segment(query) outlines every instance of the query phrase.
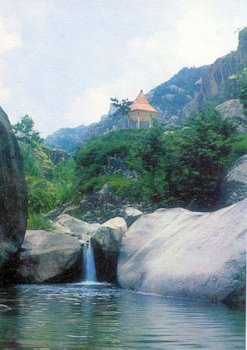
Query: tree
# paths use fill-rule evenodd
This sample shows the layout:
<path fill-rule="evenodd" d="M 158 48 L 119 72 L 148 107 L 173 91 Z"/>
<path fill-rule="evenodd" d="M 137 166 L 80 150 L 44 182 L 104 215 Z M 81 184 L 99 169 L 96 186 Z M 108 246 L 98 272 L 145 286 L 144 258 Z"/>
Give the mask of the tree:
<path fill-rule="evenodd" d="M 175 197 L 180 197 L 184 203 L 188 205 L 192 200 L 202 207 L 210 207 L 215 203 L 216 197 L 216 192 L 219 178 L 223 175 L 225 168 L 229 165 L 231 149 L 231 140 L 233 135 L 235 135 L 235 128 L 230 121 L 221 117 L 215 109 L 210 107 L 196 113 L 188 122 L 185 128 L 182 129 L 177 138 L 178 150 L 179 153 L 174 156 L 176 164 L 174 169 L 172 178 L 173 186 L 176 190 Z"/>
<path fill-rule="evenodd" d="M 123 116 L 127 116 L 128 113 L 130 109 L 129 107 L 131 103 L 128 99 L 122 99 L 121 102 L 116 98 L 111 98 L 112 103 L 114 107 L 115 107 L 120 111 Z"/>
<path fill-rule="evenodd" d="M 13 127 L 15 133 L 17 137 L 17 138 L 21 139 L 25 138 L 29 140 L 29 142 L 37 142 L 39 143 L 43 141 L 41 137 L 39 132 L 34 130 L 34 122 L 32 118 L 27 113 L 21 120 L 20 122 L 16 123 Z"/>

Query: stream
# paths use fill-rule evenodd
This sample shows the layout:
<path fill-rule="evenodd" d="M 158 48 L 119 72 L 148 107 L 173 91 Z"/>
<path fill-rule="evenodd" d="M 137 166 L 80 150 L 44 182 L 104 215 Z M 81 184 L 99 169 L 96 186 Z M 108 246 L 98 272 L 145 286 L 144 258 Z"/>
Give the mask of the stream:
<path fill-rule="evenodd" d="M 244 339 L 245 317 L 244 312 L 229 309 L 223 305 L 215 305 L 189 301 L 168 299 L 160 296 L 142 294 L 118 288 L 112 285 L 94 282 L 83 282 L 79 283 L 54 285 L 19 285 L 10 288 L 0 289 L 0 349 L 38 349 L 42 350 L 57 349 L 78 349 L 97 350 L 124 349 L 133 350 L 137 349 L 146 350 L 164 349 L 168 350 L 179 349 L 194 349 L 231 350 L 244 349 Z"/>

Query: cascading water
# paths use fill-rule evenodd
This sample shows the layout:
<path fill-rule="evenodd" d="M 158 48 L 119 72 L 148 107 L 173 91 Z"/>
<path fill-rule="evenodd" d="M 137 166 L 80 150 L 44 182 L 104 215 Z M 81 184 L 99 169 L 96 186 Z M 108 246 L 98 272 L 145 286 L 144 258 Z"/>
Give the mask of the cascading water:
<path fill-rule="evenodd" d="M 95 282 L 97 281 L 95 265 L 93 247 L 92 249 L 91 241 L 91 239 L 87 245 L 85 245 L 84 258 L 85 276 L 85 281 L 88 282 Z"/>

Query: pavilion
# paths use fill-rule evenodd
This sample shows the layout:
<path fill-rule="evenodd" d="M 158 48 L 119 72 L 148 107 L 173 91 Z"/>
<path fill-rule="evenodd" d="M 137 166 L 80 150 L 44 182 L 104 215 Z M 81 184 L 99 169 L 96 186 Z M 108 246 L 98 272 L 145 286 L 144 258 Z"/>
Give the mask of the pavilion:
<path fill-rule="evenodd" d="M 137 126 L 139 130 L 141 123 L 142 122 L 148 122 L 150 128 L 152 125 L 152 121 L 158 117 L 158 113 L 156 109 L 151 106 L 144 95 L 143 91 L 142 89 L 134 101 L 130 106 L 130 110 L 128 114 L 129 126 L 131 122 L 132 121 L 130 120 L 137 121 Z"/>

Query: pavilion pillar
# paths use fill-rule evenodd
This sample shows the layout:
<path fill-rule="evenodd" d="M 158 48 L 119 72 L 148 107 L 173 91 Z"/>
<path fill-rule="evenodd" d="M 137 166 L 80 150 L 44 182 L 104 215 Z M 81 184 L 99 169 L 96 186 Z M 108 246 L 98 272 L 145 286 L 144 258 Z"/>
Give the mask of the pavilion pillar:
<path fill-rule="evenodd" d="M 137 126 L 138 124 L 138 129 L 140 129 L 140 119 L 138 115 L 138 119 Z"/>
<path fill-rule="evenodd" d="M 152 126 L 152 118 L 150 118 L 149 121 L 149 128 L 153 127 Z"/>

